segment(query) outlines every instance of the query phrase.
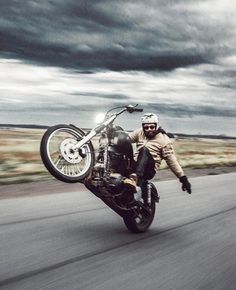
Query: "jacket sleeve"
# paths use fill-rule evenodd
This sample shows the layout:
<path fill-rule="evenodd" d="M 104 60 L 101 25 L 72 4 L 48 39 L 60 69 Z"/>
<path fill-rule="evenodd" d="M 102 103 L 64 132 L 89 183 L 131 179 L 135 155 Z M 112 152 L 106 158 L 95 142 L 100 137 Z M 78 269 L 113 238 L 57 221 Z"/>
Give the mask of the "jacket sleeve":
<path fill-rule="evenodd" d="M 182 168 L 176 158 L 174 150 L 173 145 L 172 143 L 167 143 L 162 149 L 162 157 L 166 162 L 169 167 L 175 175 L 179 178 L 184 175 L 183 169 Z"/>
<path fill-rule="evenodd" d="M 138 141 L 139 134 L 139 130 L 134 130 L 136 131 L 131 132 L 128 134 L 131 142 L 133 143 L 137 143 Z"/>

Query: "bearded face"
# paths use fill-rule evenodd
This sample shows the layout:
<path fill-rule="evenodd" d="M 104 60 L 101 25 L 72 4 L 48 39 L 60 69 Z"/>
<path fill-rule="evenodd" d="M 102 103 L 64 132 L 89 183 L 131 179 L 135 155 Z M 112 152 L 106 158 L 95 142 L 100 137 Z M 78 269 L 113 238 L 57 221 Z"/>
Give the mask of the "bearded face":
<path fill-rule="evenodd" d="M 157 124 L 155 123 L 146 123 L 148 124 L 143 124 L 143 129 L 145 136 L 149 139 L 153 138 L 156 134 L 157 128 Z"/>

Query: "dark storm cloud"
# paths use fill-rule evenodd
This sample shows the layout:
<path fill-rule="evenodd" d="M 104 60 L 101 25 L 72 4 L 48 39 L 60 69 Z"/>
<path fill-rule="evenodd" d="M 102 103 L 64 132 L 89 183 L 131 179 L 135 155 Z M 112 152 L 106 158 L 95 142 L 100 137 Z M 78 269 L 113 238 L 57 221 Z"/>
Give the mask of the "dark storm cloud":
<path fill-rule="evenodd" d="M 1 1 L 0 18 L 0 54 L 5 57 L 14 57 L 45 64 L 89 70 L 100 69 L 123 70 L 170 70 L 180 67 L 214 61 L 215 57 L 219 54 L 224 54 L 231 51 L 231 44 L 223 39 L 231 35 L 230 27 L 225 27 L 224 22 L 216 25 L 217 21 L 208 21 L 208 15 L 202 17 L 198 11 L 193 11 L 187 6 L 192 3 L 202 3 L 202 1 L 188 1 L 188 5 L 184 8 L 185 1 L 112 1 L 108 0 L 92 1 L 65 1 L 59 0 L 35 1 L 31 0 L 25 1 Z"/>

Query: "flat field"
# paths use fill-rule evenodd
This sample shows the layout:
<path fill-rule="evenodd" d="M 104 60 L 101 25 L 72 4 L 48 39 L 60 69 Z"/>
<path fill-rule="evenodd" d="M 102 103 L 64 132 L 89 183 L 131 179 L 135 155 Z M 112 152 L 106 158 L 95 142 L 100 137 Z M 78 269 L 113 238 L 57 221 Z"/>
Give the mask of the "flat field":
<path fill-rule="evenodd" d="M 41 161 L 40 155 L 39 153 L 40 141 L 45 130 L 39 129 L 0 128 L 0 184 L 20 183 L 23 182 L 47 180 L 53 179 L 53 177 L 49 175 Z M 177 157 L 182 167 L 187 171 L 198 169 L 209 172 L 206 174 L 216 174 L 214 169 L 218 168 L 217 173 L 232 171 L 236 171 L 236 140 L 234 139 L 227 140 L 223 139 L 193 138 L 176 138 L 172 140 L 174 144 Z M 166 165 L 164 161 L 163 161 L 160 174 L 165 171 Z M 98 140 L 94 139 L 93 142 L 96 150 Z"/>

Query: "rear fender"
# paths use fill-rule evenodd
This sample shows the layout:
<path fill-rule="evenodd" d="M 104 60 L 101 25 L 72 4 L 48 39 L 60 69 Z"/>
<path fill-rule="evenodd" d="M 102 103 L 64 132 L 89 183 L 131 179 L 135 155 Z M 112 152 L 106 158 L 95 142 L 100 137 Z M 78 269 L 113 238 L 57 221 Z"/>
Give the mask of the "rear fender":
<path fill-rule="evenodd" d="M 155 201 L 155 202 L 159 203 L 160 197 L 156 188 L 154 184 L 152 183 L 150 183 L 151 187 L 151 193 Z"/>

